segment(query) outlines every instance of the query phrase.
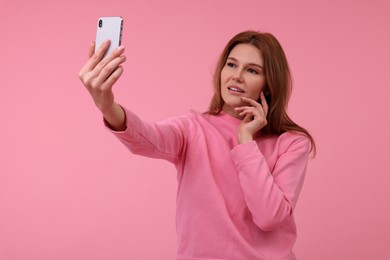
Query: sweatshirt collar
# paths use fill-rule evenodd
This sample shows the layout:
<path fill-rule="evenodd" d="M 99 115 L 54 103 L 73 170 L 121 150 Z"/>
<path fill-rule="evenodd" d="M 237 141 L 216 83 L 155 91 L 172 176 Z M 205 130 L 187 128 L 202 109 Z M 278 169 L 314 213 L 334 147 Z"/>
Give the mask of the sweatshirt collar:
<path fill-rule="evenodd" d="M 239 119 L 234 117 L 227 113 L 223 111 L 221 111 L 217 116 L 221 118 L 223 120 L 230 123 L 235 125 L 237 126 L 243 121 Z"/>

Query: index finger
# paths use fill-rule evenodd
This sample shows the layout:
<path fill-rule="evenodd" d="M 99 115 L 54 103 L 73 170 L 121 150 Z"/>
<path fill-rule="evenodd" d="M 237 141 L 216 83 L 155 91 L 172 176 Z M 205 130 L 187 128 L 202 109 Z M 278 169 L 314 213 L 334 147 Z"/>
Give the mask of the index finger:
<path fill-rule="evenodd" d="M 256 101 L 250 98 L 244 97 L 242 97 L 242 99 L 243 101 L 248 103 L 257 109 L 258 109 L 262 108 L 260 104 Z"/>
<path fill-rule="evenodd" d="M 91 44 L 89 51 L 89 55 L 90 55 L 89 59 L 84 68 L 87 70 L 92 70 L 102 59 L 104 55 L 104 54 L 108 49 L 110 45 L 110 41 L 111 40 L 107 39 L 101 45 L 95 53 L 94 51 L 95 47 L 95 43 Z M 92 44 L 94 48 L 92 50 Z M 91 54 L 92 52 L 92 56 Z"/>
<path fill-rule="evenodd" d="M 93 40 L 90 45 L 89 50 L 88 58 L 91 58 L 93 55 L 95 51 L 95 46 L 96 44 Z"/>

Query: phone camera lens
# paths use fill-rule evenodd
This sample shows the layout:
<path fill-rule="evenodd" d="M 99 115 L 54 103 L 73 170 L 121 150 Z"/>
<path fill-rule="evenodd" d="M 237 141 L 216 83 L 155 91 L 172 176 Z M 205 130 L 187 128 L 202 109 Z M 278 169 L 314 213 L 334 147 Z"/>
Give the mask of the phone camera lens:
<path fill-rule="evenodd" d="M 103 23 L 103 22 L 100 18 L 98 25 L 100 27 L 102 27 Z"/>

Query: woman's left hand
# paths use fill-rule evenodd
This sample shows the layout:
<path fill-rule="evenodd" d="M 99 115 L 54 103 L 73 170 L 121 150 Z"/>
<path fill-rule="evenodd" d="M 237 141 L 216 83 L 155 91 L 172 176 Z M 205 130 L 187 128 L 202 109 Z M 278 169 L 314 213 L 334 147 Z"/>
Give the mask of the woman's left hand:
<path fill-rule="evenodd" d="M 250 104 L 247 106 L 243 106 L 235 108 L 235 111 L 239 112 L 239 115 L 244 117 L 241 123 L 238 128 L 238 141 L 240 144 L 251 141 L 253 140 L 253 136 L 267 124 L 268 105 L 265 99 L 263 92 L 262 92 L 260 97 L 261 101 L 261 104 L 254 100 L 249 98 L 241 97 L 244 102 Z"/>

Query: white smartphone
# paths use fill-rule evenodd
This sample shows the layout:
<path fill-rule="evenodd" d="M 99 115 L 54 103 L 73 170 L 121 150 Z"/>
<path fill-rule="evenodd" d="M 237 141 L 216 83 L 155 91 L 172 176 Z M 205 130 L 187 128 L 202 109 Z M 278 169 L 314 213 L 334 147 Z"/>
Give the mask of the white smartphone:
<path fill-rule="evenodd" d="M 122 33 L 123 25 L 123 21 L 122 17 L 118 16 L 113 16 L 115 17 L 100 17 L 98 20 L 97 25 L 97 29 L 95 47 L 95 53 L 101 45 L 105 40 L 110 39 L 111 43 L 109 47 L 109 48 L 104 55 L 104 57 L 112 51 L 121 45 Z"/>

